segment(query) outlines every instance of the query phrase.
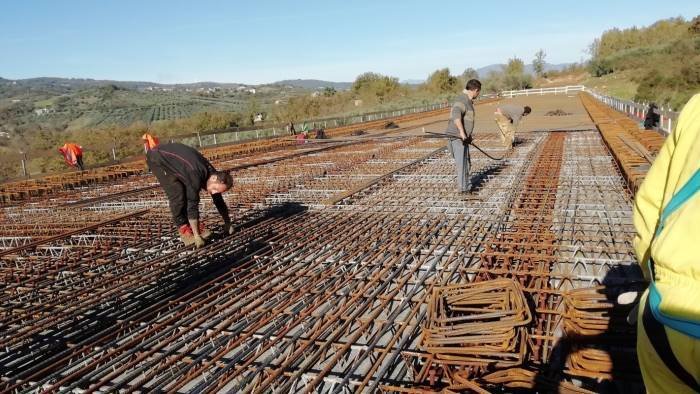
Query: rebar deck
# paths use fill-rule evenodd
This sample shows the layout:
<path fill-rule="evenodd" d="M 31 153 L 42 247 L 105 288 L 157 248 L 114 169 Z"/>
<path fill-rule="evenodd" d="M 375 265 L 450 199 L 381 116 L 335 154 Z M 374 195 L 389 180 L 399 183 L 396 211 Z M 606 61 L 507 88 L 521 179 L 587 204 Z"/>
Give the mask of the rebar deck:
<path fill-rule="evenodd" d="M 443 140 L 422 138 L 422 130 L 442 131 L 445 113 L 407 119 L 399 131 L 372 130 L 365 136 L 320 144 L 288 145 L 246 151 L 235 145 L 209 153 L 216 168 L 233 169 L 234 189 L 224 195 L 235 218 L 237 233 L 224 237 L 212 202 L 203 196 L 202 215 L 216 233 L 213 241 L 199 251 L 181 246 L 170 221 L 166 199 L 152 176 L 140 173 L 32 197 L 3 209 L 0 233 L 0 363 L 0 391 L 113 392 L 386 392 L 475 391 L 492 389 L 585 392 L 619 388 L 629 392 L 642 387 L 634 350 L 634 328 L 624 323 L 627 308 L 615 304 L 616 295 L 642 284 L 632 249 L 632 188 L 639 180 L 621 155 L 644 154 L 628 147 L 644 143 L 651 153 L 660 142 L 652 136 L 627 132 L 625 145 L 594 128 L 608 114 L 588 97 L 545 96 L 526 99 L 535 112 L 526 119 L 512 152 L 501 149 L 492 118 L 494 103 L 478 104 L 476 144 L 491 154 L 507 156 L 498 163 L 472 149 L 472 177 L 477 191 L 465 196 L 456 191 L 453 162 Z M 559 108 L 573 115 L 553 118 L 543 114 Z"/>

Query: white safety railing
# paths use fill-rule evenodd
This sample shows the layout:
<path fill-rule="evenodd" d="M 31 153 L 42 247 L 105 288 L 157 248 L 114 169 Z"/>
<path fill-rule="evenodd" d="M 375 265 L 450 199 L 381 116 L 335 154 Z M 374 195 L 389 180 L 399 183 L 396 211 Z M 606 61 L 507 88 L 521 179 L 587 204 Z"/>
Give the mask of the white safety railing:
<path fill-rule="evenodd" d="M 552 94 L 567 94 L 577 92 L 588 92 L 598 100 L 615 109 L 626 114 L 635 120 L 641 122 L 645 119 L 649 104 L 645 102 L 641 103 L 600 94 L 582 85 L 571 85 L 569 86 L 518 90 L 502 91 L 499 95 L 500 97 L 509 98 L 520 96 L 532 96 Z M 679 113 L 674 111 L 671 108 L 662 106 L 657 109 L 660 115 L 660 120 L 658 130 L 667 135 L 670 133 Z"/>
<path fill-rule="evenodd" d="M 222 144 L 247 141 L 289 135 L 290 131 L 284 125 L 273 124 L 265 126 L 241 128 L 235 127 L 217 130 L 165 137 L 161 137 L 161 141 L 178 142 L 195 147 L 201 148 L 214 146 Z M 297 133 L 305 129 L 309 130 L 315 128 L 330 128 L 355 124 L 366 122 L 393 118 L 409 114 L 427 112 L 449 107 L 449 101 L 439 103 L 375 112 L 350 115 L 342 117 L 311 119 L 293 124 Z M 38 172 L 29 173 L 29 158 L 25 152 L 20 152 L 20 156 L 7 160 L 11 161 L 18 160 L 18 174 L 24 178 L 42 174 Z M 113 162 L 117 162 L 121 156 L 130 156 L 130 153 L 118 152 L 113 146 L 108 153 L 112 158 Z M 91 152 L 90 147 L 85 145 L 86 152 Z M 113 163 L 102 162 L 98 165 L 104 165 Z"/>
<path fill-rule="evenodd" d="M 169 137 L 169 141 L 178 142 L 200 148 L 227 143 L 289 135 L 290 131 L 285 125 L 276 124 L 268 126 L 251 128 L 241 130 L 234 128 Z M 294 123 L 296 133 L 317 128 L 331 128 L 397 117 L 413 113 L 427 112 L 449 107 L 448 101 L 439 103 L 401 109 L 352 115 L 344 117 L 313 119 Z"/>
<path fill-rule="evenodd" d="M 569 86 L 556 87 L 546 88 L 542 88 L 519 90 L 515 90 L 503 91 L 499 94 L 501 97 L 505 97 L 510 98 L 518 96 L 530 96 L 550 94 L 558 95 L 559 94 L 568 94 L 577 92 L 586 91 L 586 87 L 583 85 L 571 85 Z"/>
<path fill-rule="evenodd" d="M 588 90 L 589 93 L 598 100 L 615 109 L 626 114 L 633 119 L 640 122 L 643 122 L 646 116 L 650 104 L 645 102 L 640 103 L 633 101 L 600 94 L 594 91 Z M 667 135 L 671 132 L 674 125 L 678 117 L 679 113 L 663 105 L 656 109 L 660 115 L 658 130 Z"/>

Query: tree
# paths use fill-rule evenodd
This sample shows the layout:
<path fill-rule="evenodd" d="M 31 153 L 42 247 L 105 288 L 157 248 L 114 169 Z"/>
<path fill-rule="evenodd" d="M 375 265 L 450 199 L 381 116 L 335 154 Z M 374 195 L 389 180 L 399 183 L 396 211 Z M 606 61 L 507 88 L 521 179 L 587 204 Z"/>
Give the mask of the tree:
<path fill-rule="evenodd" d="M 471 79 L 478 79 L 479 77 L 478 73 L 475 69 L 470 67 L 471 68 L 466 68 L 460 77 L 465 83 Z"/>
<path fill-rule="evenodd" d="M 368 101 L 377 101 L 381 103 L 395 96 L 400 90 L 400 85 L 397 78 L 383 75 L 371 72 L 366 72 L 357 77 L 352 87 L 352 91 L 357 95 Z"/>
<path fill-rule="evenodd" d="M 516 75 L 523 74 L 524 72 L 524 62 L 520 59 L 516 57 L 512 57 L 514 58 L 509 59 L 507 65 L 506 63 L 505 70 L 504 70 L 507 75 Z"/>
<path fill-rule="evenodd" d="M 689 32 L 692 34 L 696 35 L 700 35 L 700 15 L 698 15 L 690 21 Z"/>
<path fill-rule="evenodd" d="M 428 78 L 426 82 L 428 89 L 434 92 L 438 93 L 442 93 L 454 91 L 457 85 L 457 78 L 450 75 L 449 68 L 443 68 L 432 73 Z"/>
<path fill-rule="evenodd" d="M 323 96 L 326 97 L 330 97 L 334 96 L 337 92 L 335 88 L 333 87 L 325 87 L 323 90 Z"/>
<path fill-rule="evenodd" d="M 536 75 L 540 77 L 544 75 L 545 60 L 546 54 L 543 49 L 540 49 L 539 51 L 535 53 L 535 57 L 532 63 L 533 64 L 533 68 L 536 74 Z"/>
<path fill-rule="evenodd" d="M 253 99 L 248 102 L 248 103 L 244 112 L 245 119 L 246 119 L 249 126 L 254 126 L 254 120 L 257 113 L 260 112 L 260 106 L 257 100 L 258 99 Z"/>
<path fill-rule="evenodd" d="M 512 89 L 517 90 L 530 88 L 532 85 L 532 81 L 531 76 L 524 73 L 524 63 L 521 59 L 514 57 L 509 60 L 504 69 L 503 84 L 506 89 Z"/>
<path fill-rule="evenodd" d="M 504 78 L 505 75 L 503 71 L 490 71 L 486 78 L 484 79 L 482 89 L 484 92 L 491 93 L 497 93 L 501 91 L 506 89 Z"/>

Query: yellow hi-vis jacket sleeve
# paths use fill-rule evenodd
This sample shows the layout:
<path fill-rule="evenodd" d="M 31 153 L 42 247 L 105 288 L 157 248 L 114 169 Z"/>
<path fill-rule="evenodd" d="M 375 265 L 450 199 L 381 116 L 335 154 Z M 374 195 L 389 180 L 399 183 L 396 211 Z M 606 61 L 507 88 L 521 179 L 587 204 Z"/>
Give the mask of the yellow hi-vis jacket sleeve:
<path fill-rule="evenodd" d="M 652 255 L 657 263 L 661 260 L 675 260 L 673 254 L 682 253 L 688 256 L 700 256 L 700 239 L 696 239 L 699 230 L 675 226 L 671 229 L 668 222 L 664 231 L 664 250 L 651 249 L 651 244 L 663 209 L 677 191 L 684 185 L 700 166 L 700 94 L 696 94 L 687 103 L 680 115 L 675 128 L 665 142 L 636 195 L 633 220 L 637 232 L 634 241 L 635 254 L 647 280 L 651 280 L 647 261 Z M 700 228 L 700 209 L 683 210 L 682 214 L 695 216 L 690 220 L 676 221 L 679 225 L 693 222 Z M 674 261 L 664 261 L 665 265 L 674 265 Z M 673 253 L 665 253 L 677 248 Z"/>

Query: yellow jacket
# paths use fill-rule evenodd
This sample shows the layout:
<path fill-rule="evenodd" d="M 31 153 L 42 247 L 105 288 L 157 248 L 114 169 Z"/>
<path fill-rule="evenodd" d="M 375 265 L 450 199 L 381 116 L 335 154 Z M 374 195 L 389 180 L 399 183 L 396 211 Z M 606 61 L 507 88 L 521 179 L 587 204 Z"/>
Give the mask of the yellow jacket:
<path fill-rule="evenodd" d="M 685 323 L 689 321 L 700 323 L 700 192 L 694 193 L 696 189 L 700 190 L 700 94 L 696 94 L 686 105 L 680 115 L 675 129 L 666 140 L 635 197 L 634 222 L 637 232 L 634 242 L 636 256 L 647 279 L 653 281 L 650 287 L 650 305 L 655 317 L 663 323 L 672 326 L 665 318 Z M 655 274 L 653 279 L 649 269 L 651 257 Z"/>

